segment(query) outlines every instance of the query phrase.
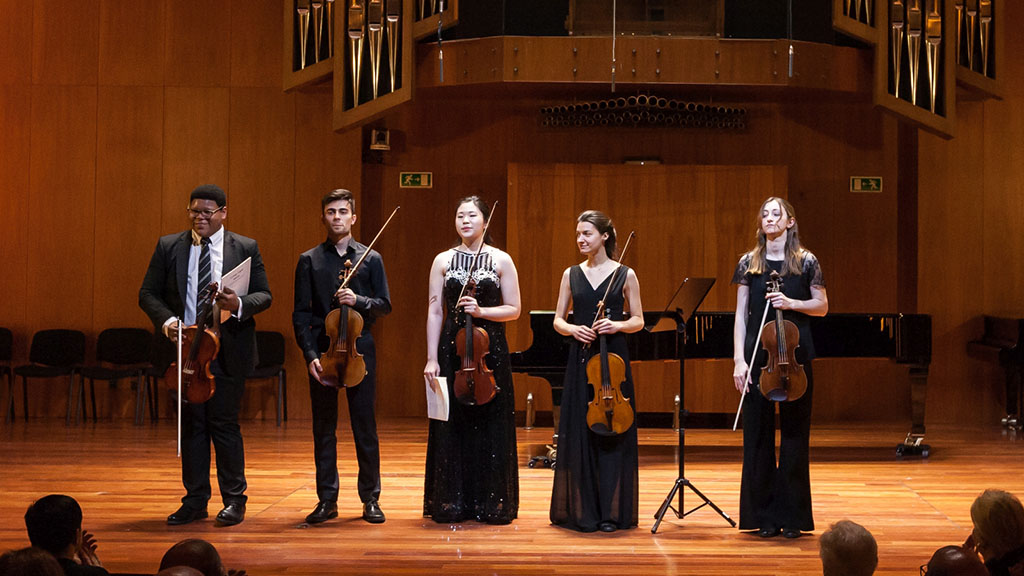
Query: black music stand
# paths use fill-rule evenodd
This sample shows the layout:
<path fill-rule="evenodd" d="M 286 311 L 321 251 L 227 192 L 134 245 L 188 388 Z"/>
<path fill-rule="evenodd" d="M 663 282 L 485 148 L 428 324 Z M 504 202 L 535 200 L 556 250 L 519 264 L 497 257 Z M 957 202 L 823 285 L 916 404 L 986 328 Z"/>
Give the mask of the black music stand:
<path fill-rule="evenodd" d="M 655 323 L 644 327 L 649 332 L 677 330 L 676 346 L 679 363 L 679 396 L 681 403 L 684 398 L 684 378 L 686 326 L 708 293 L 715 282 L 715 278 L 685 278 Z M 679 469 L 678 476 L 672 488 L 654 516 L 655 521 L 650 532 L 655 533 L 668 510 L 672 509 L 678 518 L 682 518 L 705 506 L 709 506 L 734 527 L 736 523 L 713 502 L 696 488 L 685 476 L 685 419 L 688 411 L 681 408 L 678 433 L 678 457 Z M 683 508 L 684 493 L 680 487 L 687 487 L 703 500 L 703 503 L 686 512 L 682 512 Z M 678 509 L 672 506 L 672 499 L 678 494 L 679 498 Z"/>

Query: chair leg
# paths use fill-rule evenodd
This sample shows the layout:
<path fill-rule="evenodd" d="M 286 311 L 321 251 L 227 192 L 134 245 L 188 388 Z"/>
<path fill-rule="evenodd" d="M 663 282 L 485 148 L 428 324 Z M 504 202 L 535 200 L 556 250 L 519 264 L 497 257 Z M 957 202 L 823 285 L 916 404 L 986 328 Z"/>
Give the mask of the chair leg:
<path fill-rule="evenodd" d="M 14 392 L 13 388 L 15 381 L 12 374 L 8 373 L 7 375 L 8 383 L 8 405 L 6 415 L 7 422 L 11 422 L 15 419 L 14 406 Z"/>
<path fill-rule="evenodd" d="M 147 392 L 149 396 L 150 413 L 151 423 L 155 423 L 158 419 L 159 415 L 159 399 L 160 393 L 158 385 L 158 380 L 156 377 L 148 378 L 147 388 Z"/>
<path fill-rule="evenodd" d="M 91 404 L 93 415 L 93 420 L 95 424 L 98 420 L 96 405 L 95 388 L 95 381 L 90 378 L 89 386 L 90 384 L 90 394 Z M 83 418 L 87 417 L 83 405 Z"/>
<path fill-rule="evenodd" d="M 75 396 L 75 380 L 73 372 L 69 377 L 66 418 L 66 426 L 70 426 L 72 414 L 75 414 L 75 423 L 77 426 L 78 420 L 78 413 L 79 405 L 78 403 L 81 399 L 81 395 Z"/>
<path fill-rule="evenodd" d="M 141 425 L 142 421 L 142 416 L 146 400 L 146 384 L 143 380 L 145 376 L 141 373 L 136 375 L 136 397 L 134 415 L 134 424 L 137 426 Z"/>
<path fill-rule="evenodd" d="M 22 376 L 23 392 L 23 413 L 24 421 L 28 423 L 28 405 L 27 382 L 27 378 L 24 376 Z"/>
<path fill-rule="evenodd" d="M 280 374 L 281 380 L 281 385 L 282 391 L 281 395 L 282 401 L 282 418 L 284 422 L 288 422 L 287 395 L 287 378 L 286 371 L 283 367 Z"/>
<path fill-rule="evenodd" d="M 283 388 L 283 384 L 281 374 L 278 375 L 277 397 L 276 408 L 277 408 L 276 421 L 277 426 L 280 427 L 282 420 L 282 414 Z"/>

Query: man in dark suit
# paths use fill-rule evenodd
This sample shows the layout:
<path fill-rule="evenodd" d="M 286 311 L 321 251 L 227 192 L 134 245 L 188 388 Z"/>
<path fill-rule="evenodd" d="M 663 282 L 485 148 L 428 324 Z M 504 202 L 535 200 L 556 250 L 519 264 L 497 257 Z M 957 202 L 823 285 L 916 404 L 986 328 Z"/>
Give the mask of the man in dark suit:
<path fill-rule="evenodd" d="M 381 488 L 379 445 L 375 420 L 375 347 L 370 328 L 378 318 L 389 313 L 391 308 L 388 286 L 381 255 L 371 249 L 345 289 L 341 290 L 340 274 L 348 260 L 355 265 L 366 252 L 368 247 L 352 239 L 351 230 L 356 221 L 354 201 L 351 191 L 339 189 L 328 193 L 322 200 L 322 221 L 327 233 L 326 241 L 300 255 L 296 270 L 293 326 L 298 344 L 308 365 L 312 412 L 318 505 L 305 519 L 310 524 L 321 523 L 338 516 L 337 501 L 339 490 L 337 455 L 338 388 L 330 386 L 321 378 L 325 374 L 319 358 L 329 347 L 330 338 L 325 333 L 325 319 L 329 312 L 343 305 L 350 307 L 364 317 L 363 329 L 356 341 L 356 348 L 365 361 L 366 375 L 359 384 L 345 388 L 359 469 L 357 487 L 363 507 L 362 519 L 372 523 L 384 523 L 385 517 L 378 503 Z"/>
<path fill-rule="evenodd" d="M 220 282 L 221 276 L 251 257 L 251 269 L 247 294 L 240 296 L 229 288 L 222 289 L 215 298 L 219 308 L 229 312 L 231 316 L 220 325 L 220 350 L 210 366 L 215 378 L 215 392 L 207 403 L 185 404 L 182 415 L 182 479 L 186 491 L 181 507 L 166 519 L 169 525 L 184 524 L 207 517 L 207 503 L 211 496 L 210 473 L 210 441 L 215 446 L 217 475 L 224 507 L 216 518 L 222 525 L 235 525 L 244 519 L 246 501 L 243 442 L 238 421 L 245 376 L 256 364 L 254 315 L 268 308 L 272 300 L 262 259 L 255 240 L 224 230 L 223 223 L 227 216 L 226 197 L 223 190 L 213 185 L 202 185 L 192 191 L 187 212 L 192 224 L 191 230 L 160 237 L 139 293 L 139 304 L 160 331 L 175 341 L 179 320 L 184 326 L 195 325 L 198 295 L 209 282 Z"/>

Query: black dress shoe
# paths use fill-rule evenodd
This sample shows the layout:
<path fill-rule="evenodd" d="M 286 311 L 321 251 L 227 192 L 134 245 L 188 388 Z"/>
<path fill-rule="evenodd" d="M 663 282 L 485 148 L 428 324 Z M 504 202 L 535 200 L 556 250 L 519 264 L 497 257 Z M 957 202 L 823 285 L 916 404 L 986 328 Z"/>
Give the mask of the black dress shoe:
<path fill-rule="evenodd" d="M 206 507 L 199 509 L 193 508 L 183 504 L 179 509 L 167 517 L 167 525 L 182 525 L 190 523 L 197 520 L 208 518 L 208 513 Z"/>
<path fill-rule="evenodd" d="M 330 519 L 336 518 L 338 515 L 338 511 L 336 502 L 326 501 L 320 501 L 317 505 L 313 512 L 306 516 L 305 521 L 309 524 L 315 524 L 322 523 Z"/>
<path fill-rule="evenodd" d="M 376 500 L 371 500 L 364 503 L 362 518 L 369 523 L 383 523 L 386 519 L 384 514 Z"/>
<path fill-rule="evenodd" d="M 224 526 L 230 526 L 238 524 L 244 520 L 245 512 L 245 503 L 229 503 L 218 514 L 216 518 L 217 522 Z"/>
<path fill-rule="evenodd" d="M 798 538 L 802 535 L 800 530 L 788 528 L 782 529 L 782 534 L 785 538 L 792 539 Z"/>
<path fill-rule="evenodd" d="M 760 529 L 757 533 L 759 537 L 766 538 L 774 537 L 780 534 L 781 530 L 774 528 L 765 527 Z"/>
<path fill-rule="evenodd" d="M 598 529 L 602 532 L 609 533 L 617 531 L 617 526 L 612 522 L 607 521 L 599 523 Z"/>

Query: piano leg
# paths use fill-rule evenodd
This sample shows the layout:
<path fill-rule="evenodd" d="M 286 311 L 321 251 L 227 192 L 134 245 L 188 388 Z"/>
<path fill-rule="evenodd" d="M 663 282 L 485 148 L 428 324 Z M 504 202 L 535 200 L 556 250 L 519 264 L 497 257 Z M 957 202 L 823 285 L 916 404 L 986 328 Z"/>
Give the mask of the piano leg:
<path fill-rule="evenodd" d="M 896 447 L 897 456 L 920 456 L 927 459 L 930 452 L 930 446 L 923 443 L 925 434 L 925 410 L 927 387 L 928 365 L 912 365 L 909 371 L 911 390 L 912 424 L 911 430 L 903 442 Z"/>
<path fill-rule="evenodd" d="M 526 465 L 530 468 L 535 468 L 539 466 L 543 468 L 554 468 L 557 457 L 557 448 L 560 413 L 561 394 L 563 389 L 563 383 L 564 377 L 556 378 L 545 376 L 552 388 L 552 406 L 553 432 L 552 443 L 545 446 L 546 452 L 543 454 L 532 456 Z"/>
<path fill-rule="evenodd" d="M 1006 377 L 1006 410 L 1007 416 L 1002 419 L 1002 425 L 1011 430 L 1017 430 L 1022 427 L 1021 414 L 1021 390 L 1022 382 L 1021 367 L 1014 365 L 1004 365 Z"/>

